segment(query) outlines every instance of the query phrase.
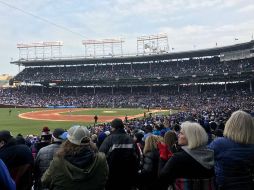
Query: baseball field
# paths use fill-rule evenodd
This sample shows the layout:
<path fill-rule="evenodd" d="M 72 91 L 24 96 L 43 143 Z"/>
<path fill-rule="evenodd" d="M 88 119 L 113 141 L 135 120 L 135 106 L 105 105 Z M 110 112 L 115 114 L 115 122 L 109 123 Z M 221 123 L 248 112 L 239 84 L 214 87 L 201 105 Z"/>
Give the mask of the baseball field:
<path fill-rule="evenodd" d="M 60 127 L 66 129 L 75 124 L 87 126 L 94 124 L 94 116 L 97 115 L 98 117 L 98 123 L 105 123 L 110 121 L 115 118 L 119 118 L 124 119 L 127 114 L 128 119 L 136 118 L 140 118 L 144 117 L 144 112 L 146 112 L 147 117 L 148 115 L 147 110 L 141 109 L 128 109 L 120 108 L 122 109 L 100 108 L 83 108 L 61 109 L 42 109 L 20 108 L 0 108 L 0 130 L 7 130 L 11 131 L 12 135 L 15 136 L 20 133 L 20 134 L 27 135 L 29 134 L 40 135 L 41 131 L 44 126 L 48 126 L 52 131 L 56 128 Z M 154 109 L 149 111 L 153 114 L 151 115 L 160 114 L 169 114 L 169 111 L 165 110 L 158 110 Z"/>

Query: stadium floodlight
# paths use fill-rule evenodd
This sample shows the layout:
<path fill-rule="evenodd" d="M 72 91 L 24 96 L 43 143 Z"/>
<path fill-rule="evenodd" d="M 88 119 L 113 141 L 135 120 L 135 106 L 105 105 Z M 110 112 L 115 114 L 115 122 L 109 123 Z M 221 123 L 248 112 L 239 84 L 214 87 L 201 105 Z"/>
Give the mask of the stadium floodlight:
<path fill-rule="evenodd" d="M 147 54 L 156 53 L 156 54 L 168 52 L 169 51 L 168 38 L 167 34 L 165 33 L 161 33 L 163 34 L 160 34 L 144 36 L 137 37 L 137 54 Z"/>
<path fill-rule="evenodd" d="M 42 59 L 51 59 L 55 57 L 61 57 L 62 53 L 61 54 L 61 49 L 63 45 L 63 42 L 61 41 L 44 41 L 46 42 L 41 41 L 40 42 L 24 43 L 19 43 L 18 42 L 17 47 L 19 50 L 19 60 L 26 60 L 33 59 L 31 60 Z"/>
<path fill-rule="evenodd" d="M 109 57 L 119 56 L 123 56 L 123 46 L 124 40 L 122 39 L 103 39 L 101 40 L 83 40 L 82 43 L 85 47 L 85 57 L 106 57 L 111 56 Z"/>

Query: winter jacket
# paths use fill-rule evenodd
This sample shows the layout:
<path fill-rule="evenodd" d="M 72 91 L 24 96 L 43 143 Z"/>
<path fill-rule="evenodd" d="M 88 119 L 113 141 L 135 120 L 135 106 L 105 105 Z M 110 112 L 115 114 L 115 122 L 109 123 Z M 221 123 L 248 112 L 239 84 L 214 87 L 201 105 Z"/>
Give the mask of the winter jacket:
<path fill-rule="evenodd" d="M 15 139 L 11 139 L 9 142 L 0 149 L 0 158 L 3 160 L 7 167 L 12 177 L 16 184 L 16 188 L 20 190 L 30 190 L 32 186 L 32 181 L 33 161 L 33 157 L 31 151 L 28 146 L 21 144 L 16 144 L 16 143 Z"/>
<path fill-rule="evenodd" d="M 35 180 L 34 189 L 37 190 L 41 189 L 41 187 L 40 180 L 43 174 L 47 169 L 49 167 L 50 163 L 53 159 L 53 157 L 56 152 L 59 148 L 61 144 L 61 142 L 56 142 L 52 144 L 47 146 L 40 149 L 36 157 L 35 161 L 35 165 L 34 172 Z"/>
<path fill-rule="evenodd" d="M 90 190 L 103 190 L 105 186 L 107 180 L 108 174 L 108 168 L 105 155 L 102 153 L 94 153 L 88 150 L 83 150 L 80 154 L 73 156 L 68 156 L 68 155 L 63 158 L 59 158 L 58 156 L 55 156 L 49 167 L 43 175 L 41 180 L 43 187 L 47 187 L 51 190 L 85 190 L 83 189 Z"/>
<path fill-rule="evenodd" d="M 139 163 L 138 161 L 138 157 L 136 153 L 134 144 L 133 140 L 130 136 L 125 133 L 124 129 L 120 128 L 117 129 L 110 135 L 105 139 L 99 149 L 99 151 L 105 153 L 107 157 L 107 161 L 109 166 L 109 178 L 107 182 L 106 189 L 114 190 L 115 189 L 131 189 L 135 182 L 137 175 L 138 167 Z M 121 187 L 118 185 L 121 184 Z"/>
<path fill-rule="evenodd" d="M 139 175 L 139 180 L 141 184 L 141 188 L 142 190 L 157 189 L 158 185 L 158 168 L 159 158 L 159 154 L 158 150 L 152 150 L 154 151 L 147 152 L 144 156 L 143 169 L 142 167 L 141 172 Z"/>
<path fill-rule="evenodd" d="M 207 146 L 213 150 L 214 150 L 215 158 L 215 166 L 216 182 L 219 188 L 222 189 L 238 190 L 243 189 L 247 190 L 254 189 L 253 179 L 254 173 L 254 145 L 250 145 L 237 143 L 229 139 L 224 137 L 219 138 L 215 139 L 212 143 Z"/>
<path fill-rule="evenodd" d="M 214 189 L 213 176 L 214 178 L 214 160 L 213 151 L 207 149 L 202 147 L 194 149 L 188 149 L 187 147 L 183 146 L 181 151 L 173 154 L 173 155 L 166 163 L 163 168 L 159 168 L 159 180 L 163 187 L 164 186 L 173 185 L 176 190 L 191 190 L 198 189 L 203 190 L 210 189 Z"/>
<path fill-rule="evenodd" d="M 0 158 L 0 185 L 1 189 L 6 190 L 16 190 L 16 186 L 15 183 L 11 177 L 7 168 L 3 161 Z"/>

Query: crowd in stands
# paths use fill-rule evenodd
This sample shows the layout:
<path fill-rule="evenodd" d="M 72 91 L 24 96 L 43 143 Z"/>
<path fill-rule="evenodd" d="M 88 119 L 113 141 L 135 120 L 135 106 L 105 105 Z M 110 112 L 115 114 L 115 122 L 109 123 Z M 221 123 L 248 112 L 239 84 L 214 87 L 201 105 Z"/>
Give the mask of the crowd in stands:
<path fill-rule="evenodd" d="M 75 90 L 63 91 L 59 94 L 57 90 L 58 89 L 42 93 L 39 88 L 26 89 L 26 87 L 18 88 L 0 89 L 0 104 L 18 106 L 36 107 L 59 106 L 92 107 L 109 107 L 113 108 L 128 107 L 140 108 L 153 107 L 171 109 L 182 109 L 187 110 L 191 109 L 196 110 L 223 109 L 223 108 L 234 109 L 240 109 L 253 110 L 254 104 L 254 98 L 253 93 L 250 92 L 248 88 L 242 89 L 239 86 L 231 88 L 225 91 L 223 86 L 220 87 L 216 86 L 213 88 L 208 86 L 206 91 L 194 93 L 190 90 L 180 90 L 183 92 L 178 92 L 173 89 L 168 94 L 163 92 L 163 90 L 156 90 L 156 92 L 150 93 L 129 93 L 125 92 L 113 94 L 101 92 L 96 94 L 84 93 L 75 94 Z"/>
<path fill-rule="evenodd" d="M 105 80 L 127 78 L 150 78 L 163 77 L 186 76 L 197 75 L 197 76 L 213 74 L 214 75 L 221 75 L 224 73 L 232 73 L 236 74 L 238 72 L 251 72 L 254 68 L 254 63 L 253 59 L 238 60 L 236 61 L 220 62 L 220 60 L 217 56 L 212 58 L 192 59 L 187 60 L 169 61 L 157 61 L 152 63 L 134 64 L 96 65 L 69 66 L 61 67 L 27 67 L 14 78 L 14 80 L 19 81 L 24 81 L 28 82 L 33 81 L 37 82 L 48 81 L 73 81 L 96 80 Z"/>
<path fill-rule="evenodd" d="M 40 136 L 30 135 L 24 137 L 20 134 L 14 138 L 8 130 L 0 131 L 0 168 L 0 180 L 1 188 L 14 190 L 19 189 L 51 189 L 55 190 L 62 189 L 99 189 L 114 190 L 118 189 L 131 190 L 164 190 L 173 189 L 180 190 L 199 189 L 238 190 L 243 189 L 252 190 L 254 186 L 253 176 L 254 172 L 254 121 L 249 111 L 236 110 L 221 110 L 217 109 L 207 112 L 203 111 L 193 112 L 181 112 L 170 115 L 152 115 L 142 118 L 127 119 L 123 121 L 117 118 L 109 123 L 104 123 L 86 127 L 75 125 L 66 130 L 58 128 L 52 132 L 47 126 L 43 128 Z"/>

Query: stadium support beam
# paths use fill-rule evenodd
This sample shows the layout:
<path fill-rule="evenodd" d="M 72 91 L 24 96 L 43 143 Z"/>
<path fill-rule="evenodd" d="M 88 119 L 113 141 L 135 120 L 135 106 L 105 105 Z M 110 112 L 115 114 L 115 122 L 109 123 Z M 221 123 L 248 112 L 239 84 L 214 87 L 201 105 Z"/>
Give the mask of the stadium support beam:
<path fill-rule="evenodd" d="M 249 83 L 250 87 L 249 85 L 250 89 L 250 93 L 251 92 L 253 91 L 252 86 L 252 81 L 251 79 Z"/>
<path fill-rule="evenodd" d="M 152 94 L 152 85 L 150 85 L 149 90 L 149 94 Z"/>
<path fill-rule="evenodd" d="M 225 85 L 224 90 L 227 91 L 227 82 L 225 82 Z"/>
<path fill-rule="evenodd" d="M 94 85 L 93 92 L 95 96 L 96 91 L 96 87 Z"/>
<path fill-rule="evenodd" d="M 178 94 L 180 91 L 180 85 L 178 85 Z"/>

